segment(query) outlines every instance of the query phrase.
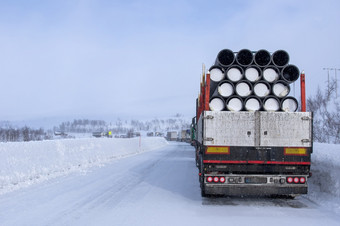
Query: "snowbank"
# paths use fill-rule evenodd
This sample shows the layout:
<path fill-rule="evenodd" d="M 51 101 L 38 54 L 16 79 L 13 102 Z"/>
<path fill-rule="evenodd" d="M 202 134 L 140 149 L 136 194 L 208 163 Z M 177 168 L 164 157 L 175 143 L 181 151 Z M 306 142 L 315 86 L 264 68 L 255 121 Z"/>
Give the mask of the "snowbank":
<path fill-rule="evenodd" d="M 92 166 L 100 165 L 113 159 L 131 155 L 146 151 L 150 151 L 167 145 L 167 141 L 163 138 L 155 137 L 142 137 L 141 140 L 139 138 L 125 139 L 92 138 L 82 139 L 71 139 L 33 142 L 24 142 L 0 143 L 0 194 L 41 181 L 58 176 L 68 174 L 75 171 L 82 171 Z"/>
<path fill-rule="evenodd" d="M 114 159 L 120 158 L 136 154 L 141 152 L 153 150 L 167 145 L 167 141 L 163 138 L 151 137 L 142 137 L 140 146 L 140 138 L 126 139 L 92 138 L 60 140 L 33 142 L 0 143 L 0 194 L 4 193 L 42 181 L 62 175 L 66 175 L 73 172 L 86 171 L 90 167 L 95 166 L 99 166 Z M 309 192 L 307 198 L 340 214 L 340 145 L 315 143 L 312 158 L 312 164 L 311 169 L 313 176 L 308 180 L 309 188 Z"/>
<path fill-rule="evenodd" d="M 308 181 L 309 187 L 309 192 L 308 197 L 314 201 L 320 204 L 329 208 L 338 213 L 340 213 L 340 145 L 319 143 L 314 143 L 312 158 L 311 171 L 313 175 Z"/>

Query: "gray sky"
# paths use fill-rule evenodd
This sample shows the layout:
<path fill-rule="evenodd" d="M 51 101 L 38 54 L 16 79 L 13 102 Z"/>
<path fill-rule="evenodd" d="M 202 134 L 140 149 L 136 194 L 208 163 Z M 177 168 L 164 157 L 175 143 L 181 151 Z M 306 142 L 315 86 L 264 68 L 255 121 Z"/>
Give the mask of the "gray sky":
<path fill-rule="evenodd" d="M 90 117 L 120 117 L 149 118 L 169 116 L 179 113 L 189 117 L 195 115 L 195 100 L 198 94 L 201 70 L 201 64 L 205 63 L 208 68 L 212 65 L 219 51 L 226 48 L 236 51 L 246 48 L 252 50 L 267 49 L 270 53 L 282 48 L 290 54 L 290 62 L 305 70 L 307 78 L 307 95 L 312 95 L 318 85 L 325 87 L 327 74 L 322 68 L 327 67 L 340 68 L 340 1 L 334 0 L 315 1 L 311 0 L 295 0 L 185 1 L 181 0 L 163 1 L 108 1 L 34 1 L 14 0 L 0 2 L 0 120 L 21 120 L 67 116 L 75 118 Z"/>

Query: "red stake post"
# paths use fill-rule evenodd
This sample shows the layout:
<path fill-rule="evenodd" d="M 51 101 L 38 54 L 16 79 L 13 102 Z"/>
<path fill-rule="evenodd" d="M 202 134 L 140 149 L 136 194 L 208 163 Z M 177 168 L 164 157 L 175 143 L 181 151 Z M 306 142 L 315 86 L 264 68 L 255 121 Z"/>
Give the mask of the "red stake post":
<path fill-rule="evenodd" d="M 302 112 L 306 112 L 306 103 L 305 88 L 305 74 L 303 70 L 300 77 L 301 89 L 301 110 Z"/>
<path fill-rule="evenodd" d="M 208 111 L 210 110 L 209 107 L 210 91 L 210 76 L 209 71 L 206 76 L 206 80 L 205 87 L 206 88 L 205 93 L 205 109 L 203 110 Z"/>

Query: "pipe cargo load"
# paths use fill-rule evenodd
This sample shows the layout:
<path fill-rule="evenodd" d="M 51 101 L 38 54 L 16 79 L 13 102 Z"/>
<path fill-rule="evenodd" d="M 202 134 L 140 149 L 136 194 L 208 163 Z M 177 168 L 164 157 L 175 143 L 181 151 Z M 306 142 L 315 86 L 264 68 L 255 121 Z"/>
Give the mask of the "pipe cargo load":
<path fill-rule="evenodd" d="M 245 49 L 235 52 L 228 49 L 223 49 L 218 53 L 214 63 L 207 73 L 203 70 L 198 97 L 196 101 L 196 115 L 192 121 L 193 135 L 192 143 L 195 148 L 195 157 L 202 197 L 207 197 L 211 195 L 244 196 L 252 195 L 261 196 L 276 196 L 293 198 L 298 195 L 308 194 L 308 181 L 311 175 L 311 155 L 313 151 L 313 113 L 306 112 L 305 89 L 306 78 L 304 73 L 300 74 L 299 68 L 290 62 L 290 57 L 285 50 L 278 50 L 273 52 L 263 49 L 256 51 Z M 294 97 L 290 95 L 291 87 L 300 77 L 301 87 L 301 103 Z"/>
<path fill-rule="evenodd" d="M 288 54 L 285 50 L 277 50 L 272 54 L 268 51 L 264 49 L 257 51 L 252 51 L 248 49 L 243 49 L 238 52 L 234 52 L 229 49 L 223 49 L 217 55 L 214 66 L 213 64 L 209 70 L 210 77 L 209 82 L 209 97 L 206 99 L 212 101 L 214 97 L 220 99 L 214 99 L 211 110 L 216 111 L 240 111 L 249 111 L 246 106 L 248 106 L 245 101 L 249 97 L 253 95 L 260 100 L 261 105 L 258 111 L 287 111 L 282 106 L 283 99 L 289 97 L 290 89 L 290 84 L 293 84 L 299 77 L 299 68 L 289 62 L 290 58 Z M 299 104 L 297 101 L 297 108 L 294 107 L 295 102 L 289 101 L 289 111 L 297 111 Z M 228 100 L 232 95 L 234 105 L 228 107 Z M 221 108 L 222 100 L 226 103 L 224 108 Z M 256 102 L 253 98 L 249 103 Z M 209 108 L 210 104 L 204 104 Z M 284 102 L 285 107 L 288 102 Z M 237 96 L 237 100 L 234 98 Z"/>

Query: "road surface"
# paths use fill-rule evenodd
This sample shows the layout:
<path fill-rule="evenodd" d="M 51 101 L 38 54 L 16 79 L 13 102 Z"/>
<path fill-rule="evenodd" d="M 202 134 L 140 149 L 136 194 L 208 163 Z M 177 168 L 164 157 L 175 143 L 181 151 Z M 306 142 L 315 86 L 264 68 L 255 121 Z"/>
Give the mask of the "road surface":
<path fill-rule="evenodd" d="M 0 196 L 0 225 L 122 225 L 158 225 L 289 225 L 340 225 L 340 216 L 323 208 L 302 196 L 292 200 L 264 198 L 228 198 L 201 198 L 198 180 L 198 174 L 194 159 L 194 150 L 189 144 L 173 142 L 165 148 L 115 160 L 101 167 L 94 167 L 87 171 L 57 178 Z"/>

